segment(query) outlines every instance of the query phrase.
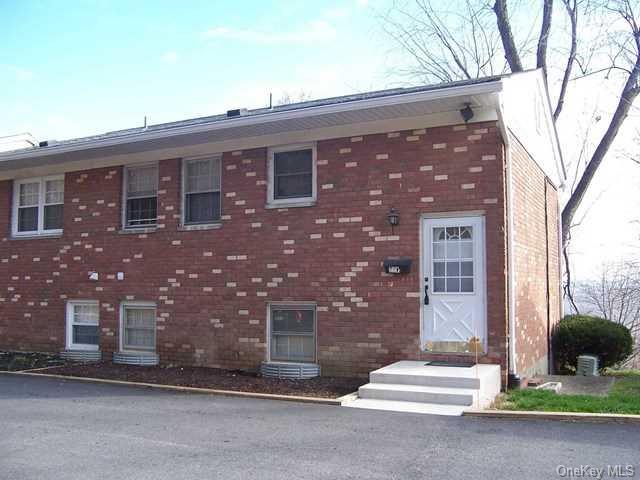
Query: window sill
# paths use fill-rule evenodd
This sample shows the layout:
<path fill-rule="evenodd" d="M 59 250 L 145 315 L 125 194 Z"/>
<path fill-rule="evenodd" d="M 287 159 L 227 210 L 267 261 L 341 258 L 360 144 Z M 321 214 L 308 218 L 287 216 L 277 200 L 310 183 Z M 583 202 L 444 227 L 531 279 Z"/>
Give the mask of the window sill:
<path fill-rule="evenodd" d="M 23 240 L 46 239 L 51 239 L 60 238 L 64 235 L 61 231 L 60 233 L 46 234 L 41 234 L 19 235 L 14 235 L 8 238 L 11 240 Z"/>
<path fill-rule="evenodd" d="M 178 231 L 190 231 L 211 230 L 218 229 L 222 228 L 222 223 L 211 223 L 209 224 L 199 224 L 185 225 L 181 225 L 178 227 Z"/>
<path fill-rule="evenodd" d="M 308 200 L 306 201 L 295 201 L 279 203 L 268 203 L 265 205 L 265 209 L 282 209 L 304 207 L 312 207 L 316 205 L 316 200 Z"/>
<path fill-rule="evenodd" d="M 153 226 L 153 227 L 130 228 L 126 228 L 119 230 L 118 234 L 124 234 L 122 235 L 131 234 L 141 234 L 154 233 L 157 231 L 157 227 Z"/>

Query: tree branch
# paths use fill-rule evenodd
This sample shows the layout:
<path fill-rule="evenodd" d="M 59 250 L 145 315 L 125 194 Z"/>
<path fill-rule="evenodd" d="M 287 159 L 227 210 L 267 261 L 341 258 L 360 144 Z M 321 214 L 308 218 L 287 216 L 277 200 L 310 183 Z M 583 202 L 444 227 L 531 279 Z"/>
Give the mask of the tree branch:
<path fill-rule="evenodd" d="M 552 19 L 553 5 L 553 0 L 544 0 L 543 16 L 541 30 L 539 37 L 537 51 L 537 68 L 542 68 L 546 78 L 547 64 L 547 49 Z"/>
<path fill-rule="evenodd" d="M 555 109 L 553 113 L 554 122 L 556 122 L 562 110 L 573 65 L 576 58 L 577 44 L 577 18 L 578 12 L 576 0 L 562 0 L 571 23 L 571 45 L 569 54 L 564 72 L 560 91 Z"/>
<path fill-rule="evenodd" d="M 498 28 L 501 38 L 506 59 L 512 72 L 514 73 L 523 71 L 521 60 L 512 33 L 510 21 L 508 17 L 507 5 L 506 0 L 496 0 L 493 9 L 496 15 Z"/>

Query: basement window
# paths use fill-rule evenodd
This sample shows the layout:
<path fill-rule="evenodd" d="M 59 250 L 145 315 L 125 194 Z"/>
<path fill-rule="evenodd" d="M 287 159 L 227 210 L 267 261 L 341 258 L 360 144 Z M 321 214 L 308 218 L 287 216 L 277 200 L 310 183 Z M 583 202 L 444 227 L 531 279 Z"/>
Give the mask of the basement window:
<path fill-rule="evenodd" d="M 220 190 L 221 186 L 221 158 L 217 156 L 213 158 L 188 159 L 183 161 L 183 225 L 199 225 L 220 222 L 221 210 Z"/>
<path fill-rule="evenodd" d="M 289 206 L 300 206 L 312 204 L 316 199 L 316 147 L 312 144 L 307 145 L 296 145 L 269 149 L 268 158 L 269 181 L 268 186 L 268 200 L 267 204 L 279 207 L 284 205 Z"/>
<path fill-rule="evenodd" d="M 82 350 L 97 351 L 99 347 L 99 305 L 97 301 L 71 301 L 67 303 L 67 350 Z"/>
<path fill-rule="evenodd" d="M 156 308 L 155 304 L 149 303 L 141 303 L 134 302 L 123 304 L 121 310 L 121 351 L 156 351 Z"/>
<path fill-rule="evenodd" d="M 316 349 L 316 305 L 278 304 L 271 304 L 270 309 L 270 356 L 272 361 L 305 362 L 314 362 Z"/>
<path fill-rule="evenodd" d="M 125 228 L 142 228 L 155 226 L 157 221 L 157 201 L 158 179 L 158 167 L 156 163 L 151 165 L 135 166 L 125 168 L 124 180 L 125 212 L 125 220 L 124 224 Z"/>
<path fill-rule="evenodd" d="M 12 232 L 14 236 L 49 235 L 63 233 L 64 181 L 64 176 L 52 176 L 48 177 L 34 178 L 16 181 L 14 183 L 13 213 Z"/>

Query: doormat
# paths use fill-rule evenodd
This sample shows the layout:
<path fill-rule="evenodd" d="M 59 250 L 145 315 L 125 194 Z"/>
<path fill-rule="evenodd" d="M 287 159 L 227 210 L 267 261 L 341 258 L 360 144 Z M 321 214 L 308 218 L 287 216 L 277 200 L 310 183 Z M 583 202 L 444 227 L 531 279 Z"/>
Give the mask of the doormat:
<path fill-rule="evenodd" d="M 425 363 L 425 366 L 433 366 L 454 367 L 469 368 L 475 366 L 476 364 L 472 362 L 457 362 L 437 361 L 430 361 Z"/>

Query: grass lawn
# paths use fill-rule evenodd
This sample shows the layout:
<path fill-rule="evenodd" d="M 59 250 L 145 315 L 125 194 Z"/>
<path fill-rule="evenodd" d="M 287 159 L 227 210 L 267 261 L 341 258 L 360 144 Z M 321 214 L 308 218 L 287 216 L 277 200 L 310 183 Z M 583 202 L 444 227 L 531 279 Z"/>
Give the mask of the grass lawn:
<path fill-rule="evenodd" d="M 500 403 L 497 408 L 508 410 L 519 410 L 565 412 L 608 413 L 631 414 L 640 414 L 640 372 L 635 371 L 624 374 L 615 374 L 617 379 L 608 395 L 603 397 L 587 395 L 559 395 L 553 392 L 540 390 L 526 389 L 509 391 Z"/>

